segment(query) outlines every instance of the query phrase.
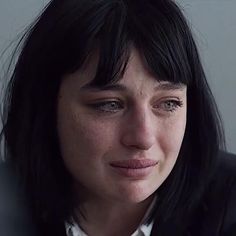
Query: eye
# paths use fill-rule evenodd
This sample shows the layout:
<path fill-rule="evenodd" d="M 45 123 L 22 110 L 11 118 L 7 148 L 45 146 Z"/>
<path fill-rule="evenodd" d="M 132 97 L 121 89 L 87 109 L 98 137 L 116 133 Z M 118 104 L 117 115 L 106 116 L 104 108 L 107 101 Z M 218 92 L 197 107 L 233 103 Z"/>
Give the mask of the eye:
<path fill-rule="evenodd" d="M 178 108 L 183 106 L 183 102 L 179 100 L 176 100 L 173 99 L 169 100 L 162 101 L 156 106 L 155 107 L 155 108 L 160 109 L 165 112 L 173 112 L 177 110 Z"/>
<path fill-rule="evenodd" d="M 124 108 L 124 106 L 122 102 L 120 101 L 114 100 L 110 100 L 112 101 L 103 101 L 91 104 L 89 104 L 89 106 L 98 111 L 101 112 L 115 113 Z"/>

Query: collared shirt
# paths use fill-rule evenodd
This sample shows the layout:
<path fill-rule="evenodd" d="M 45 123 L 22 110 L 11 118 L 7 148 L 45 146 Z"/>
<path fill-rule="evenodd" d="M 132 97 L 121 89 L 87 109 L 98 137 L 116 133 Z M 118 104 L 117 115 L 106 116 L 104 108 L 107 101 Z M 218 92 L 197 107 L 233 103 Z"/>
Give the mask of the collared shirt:
<path fill-rule="evenodd" d="M 67 236 L 89 236 L 77 225 L 79 224 L 75 224 L 73 225 L 66 225 L 66 230 Z M 153 221 L 151 224 L 147 225 L 143 224 L 140 226 L 138 228 L 131 236 L 150 236 L 153 224 Z"/>
<path fill-rule="evenodd" d="M 150 236 L 151 234 L 152 229 L 153 225 L 153 222 L 147 225 L 148 224 L 144 224 L 144 223 L 154 206 L 156 201 L 156 197 L 155 197 L 150 205 L 143 218 L 138 228 L 137 229 L 131 236 Z M 72 220 L 72 224 L 66 223 L 65 222 L 66 232 L 67 236 L 88 236 L 79 226 L 78 224 L 73 221 Z"/>

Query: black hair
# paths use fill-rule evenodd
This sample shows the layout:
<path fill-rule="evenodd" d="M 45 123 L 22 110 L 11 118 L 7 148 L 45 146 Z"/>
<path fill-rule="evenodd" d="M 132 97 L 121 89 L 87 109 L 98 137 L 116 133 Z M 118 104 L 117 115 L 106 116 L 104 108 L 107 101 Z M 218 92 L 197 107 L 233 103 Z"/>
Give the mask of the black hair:
<path fill-rule="evenodd" d="M 63 164 L 58 141 L 56 124 L 58 93 L 61 82 L 63 76 L 74 72 L 80 69 L 87 59 L 96 50 L 100 51 L 97 72 L 92 82 L 93 86 L 101 86 L 118 81 L 124 72 L 130 55 L 130 47 L 135 47 L 139 52 L 146 67 L 159 80 L 187 84 L 187 124 L 184 138 L 176 165 L 169 176 L 157 191 L 158 197 L 157 205 L 151 215 L 149 221 L 154 217 L 160 218 L 160 223 L 172 216 L 193 208 L 200 198 L 217 160 L 217 153 L 220 148 L 224 148 L 224 137 L 220 117 L 213 96 L 207 83 L 196 45 L 186 19 L 177 4 L 170 0 L 52 0 L 45 8 L 42 13 L 30 27 L 21 40 L 22 44 L 22 49 L 9 83 L 4 102 L 4 111 L 3 134 L 5 138 L 6 159 L 12 162 L 16 167 L 30 197 L 30 203 L 36 218 L 46 222 L 61 222 L 68 221 L 73 212 L 75 202 L 72 198 L 71 178 Z"/>

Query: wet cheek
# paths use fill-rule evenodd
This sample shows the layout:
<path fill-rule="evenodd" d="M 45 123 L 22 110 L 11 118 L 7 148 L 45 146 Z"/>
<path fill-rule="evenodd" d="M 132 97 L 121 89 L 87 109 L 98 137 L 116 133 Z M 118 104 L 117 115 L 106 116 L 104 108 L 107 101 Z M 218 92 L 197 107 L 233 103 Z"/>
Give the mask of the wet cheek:
<path fill-rule="evenodd" d="M 94 159 L 98 159 L 105 155 L 109 151 L 113 137 L 114 132 L 111 132 L 111 128 L 107 127 L 104 123 L 100 122 L 92 121 L 89 119 L 83 118 L 75 114 L 60 123 L 62 123 L 61 128 L 61 145 L 63 150 L 64 156 L 70 158 L 83 160 Z"/>
<path fill-rule="evenodd" d="M 165 152 L 165 156 L 170 158 L 174 158 L 175 159 L 177 157 L 181 146 L 185 131 L 185 119 L 170 123 L 169 123 L 163 126 L 163 131 L 162 129 L 161 134 L 159 137 L 159 142 L 162 149 Z"/>

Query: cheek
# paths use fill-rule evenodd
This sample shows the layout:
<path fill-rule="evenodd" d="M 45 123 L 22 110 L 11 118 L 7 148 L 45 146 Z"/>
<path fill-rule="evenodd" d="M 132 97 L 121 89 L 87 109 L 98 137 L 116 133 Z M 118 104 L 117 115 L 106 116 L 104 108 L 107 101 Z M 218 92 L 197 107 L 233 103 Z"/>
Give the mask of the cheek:
<path fill-rule="evenodd" d="M 162 135 L 160 136 L 159 137 L 159 144 L 162 151 L 162 157 L 160 161 L 159 169 L 158 173 L 162 176 L 163 180 L 164 181 L 170 173 L 174 166 L 177 160 L 182 143 L 185 131 L 185 120 L 184 120 L 172 123 L 168 123 L 162 131 Z"/>
<path fill-rule="evenodd" d="M 58 133 L 62 155 L 64 159 L 68 159 L 73 160 L 77 162 L 86 161 L 93 159 L 98 159 L 105 155 L 105 153 L 109 151 L 112 141 L 114 138 L 114 132 L 111 132 L 111 127 L 106 127 L 104 123 L 100 122 L 96 122 L 96 120 L 92 120 L 87 117 L 83 115 L 77 115 L 81 113 L 75 111 L 71 112 L 72 108 L 71 110 L 63 113 L 59 114 L 58 123 Z"/>
<path fill-rule="evenodd" d="M 178 155 L 179 151 L 181 147 L 185 131 L 186 125 L 186 116 L 184 112 L 182 115 L 168 122 L 164 125 L 162 126 L 163 128 L 159 137 L 159 142 L 162 149 L 165 153 L 165 156 L 170 158 L 172 159 L 176 159 Z"/>

